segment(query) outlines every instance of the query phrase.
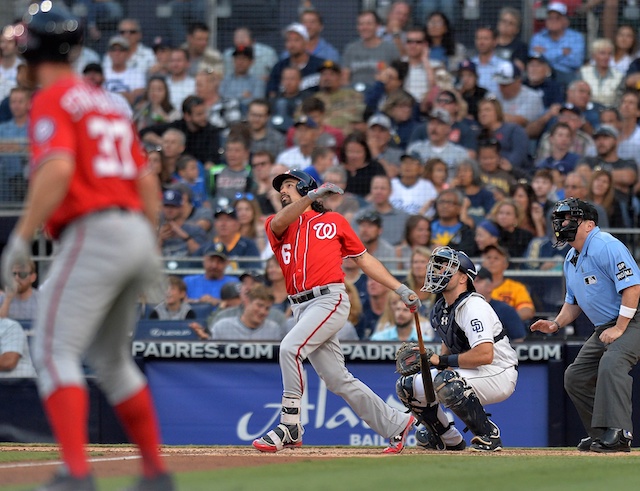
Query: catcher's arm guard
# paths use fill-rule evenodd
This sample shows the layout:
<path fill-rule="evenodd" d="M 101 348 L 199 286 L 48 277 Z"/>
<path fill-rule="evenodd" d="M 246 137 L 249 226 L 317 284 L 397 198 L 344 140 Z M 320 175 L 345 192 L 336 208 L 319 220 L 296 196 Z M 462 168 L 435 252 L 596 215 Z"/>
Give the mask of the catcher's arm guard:
<path fill-rule="evenodd" d="M 421 371 L 420 354 L 418 344 L 417 342 L 404 342 L 397 351 L 395 356 L 396 368 L 396 372 L 403 376 L 415 374 Z M 431 358 L 434 353 L 431 349 L 427 348 L 427 358 Z"/>

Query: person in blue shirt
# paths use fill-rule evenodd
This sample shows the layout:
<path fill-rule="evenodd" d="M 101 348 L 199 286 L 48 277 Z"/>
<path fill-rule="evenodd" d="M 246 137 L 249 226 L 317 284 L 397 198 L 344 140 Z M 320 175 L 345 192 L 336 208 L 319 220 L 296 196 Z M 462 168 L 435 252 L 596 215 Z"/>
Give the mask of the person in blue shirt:
<path fill-rule="evenodd" d="M 557 201 L 552 214 L 554 232 L 559 246 L 569 243 L 572 247 L 566 255 L 563 267 L 566 284 L 565 302 L 554 320 L 541 319 L 531 325 L 531 330 L 552 333 L 571 323 L 583 312 L 595 327 L 595 331 L 582 347 L 575 360 L 565 371 L 564 385 L 589 435 L 578 444 L 578 450 L 605 453 L 630 451 L 632 440 L 632 380 L 630 372 L 640 359 L 640 316 L 636 314 L 640 295 L 640 270 L 632 254 L 623 243 L 598 227 L 598 213 L 591 203 L 574 198 Z"/>
<path fill-rule="evenodd" d="M 0 201 L 22 202 L 26 191 L 26 183 L 24 176 L 28 155 L 28 148 L 27 133 L 31 103 L 31 91 L 21 87 L 15 87 L 10 90 L 9 103 L 13 118 L 0 124 Z"/>
<path fill-rule="evenodd" d="M 401 341 L 405 342 L 410 341 L 418 342 L 414 315 L 410 309 L 404 304 L 400 298 L 395 298 L 389 295 L 386 307 L 376 331 L 370 337 L 370 341 Z M 433 341 L 436 336 L 428 320 L 423 318 L 420 325 L 423 333 L 423 339 L 426 341 Z M 384 318 L 388 318 L 389 322 L 384 322 Z"/>
<path fill-rule="evenodd" d="M 203 262 L 204 274 L 192 275 L 184 277 L 184 281 L 187 289 L 187 299 L 191 302 L 206 302 L 216 306 L 219 304 L 221 296 L 221 289 L 224 284 L 237 281 L 237 277 L 225 275 L 225 270 L 228 264 L 227 254 L 224 246 L 219 243 L 207 245 L 203 252 Z"/>

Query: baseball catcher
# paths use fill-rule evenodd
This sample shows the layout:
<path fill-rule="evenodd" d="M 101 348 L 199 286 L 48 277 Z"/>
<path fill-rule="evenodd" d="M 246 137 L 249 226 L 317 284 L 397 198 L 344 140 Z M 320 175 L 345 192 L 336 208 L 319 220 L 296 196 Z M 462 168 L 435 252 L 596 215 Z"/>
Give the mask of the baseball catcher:
<path fill-rule="evenodd" d="M 514 392 L 517 380 L 517 356 L 496 314 L 484 298 L 476 292 L 473 283 L 477 273 L 475 266 L 466 254 L 446 246 L 434 249 L 428 265 L 423 290 L 438 294 L 431 316 L 431 323 L 443 340 L 440 355 L 428 351 L 429 361 L 433 368 L 428 376 L 432 376 L 437 403 L 427 405 L 420 370 L 420 357 L 416 344 L 405 343 L 396 353 L 396 367 L 401 376 L 395 385 L 399 398 L 425 427 L 416 431 L 417 444 L 426 449 L 439 450 L 464 450 L 467 444 L 459 431 L 449 419 L 441 406 L 448 408 L 460 418 L 474 435 L 471 441 L 471 449 L 475 451 L 498 451 L 503 448 L 498 426 L 485 414 L 484 405 L 503 401 Z"/>

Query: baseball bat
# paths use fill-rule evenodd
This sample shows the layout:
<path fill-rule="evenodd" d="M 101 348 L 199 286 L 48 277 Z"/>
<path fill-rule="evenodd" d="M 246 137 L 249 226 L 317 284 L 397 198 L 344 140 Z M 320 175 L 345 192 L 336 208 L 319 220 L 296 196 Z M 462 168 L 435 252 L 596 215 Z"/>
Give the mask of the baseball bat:
<path fill-rule="evenodd" d="M 414 318 L 416 327 L 420 357 L 420 363 L 424 390 L 427 404 L 431 404 L 436 401 L 434 388 L 430 370 L 430 364 L 424 344 L 421 329 L 418 311 L 414 312 Z"/>

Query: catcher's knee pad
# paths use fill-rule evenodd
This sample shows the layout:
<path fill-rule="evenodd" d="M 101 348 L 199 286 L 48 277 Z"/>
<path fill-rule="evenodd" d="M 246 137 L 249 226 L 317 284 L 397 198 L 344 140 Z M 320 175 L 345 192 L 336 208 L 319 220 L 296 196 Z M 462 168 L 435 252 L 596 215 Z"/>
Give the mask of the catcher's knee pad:
<path fill-rule="evenodd" d="M 429 405 L 424 401 L 419 400 L 415 396 L 415 392 L 416 374 L 413 375 L 403 376 L 398 379 L 396 383 L 396 391 L 398 396 L 401 401 L 418 419 L 421 423 L 427 426 L 436 435 L 441 435 L 448 430 L 451 424 L 447 419 L 443 424 L 438 418 L 438 404 Z"/>
<path fill-rule="evenodd" d="M 396 392 L 400 400 L 408 409 L 413 410 L 413 406 L 421 401 L 415 398 L 414 389 L 414 382 L 415 375 L 409 375 L 407 376 L 401 376 L 396 382 Z"/>
<path fill-rule="evenodd" d="M 465 390 L 473 390 L 466 386 L 465 380 L 459 376 L 459 374 L 453 370 L 445 369 L 438 373 L 434 379 L 434 387 L 438 400 L 444 405 L 449 408 L 451 408 L 460 402 L 465 396 Z"/>

